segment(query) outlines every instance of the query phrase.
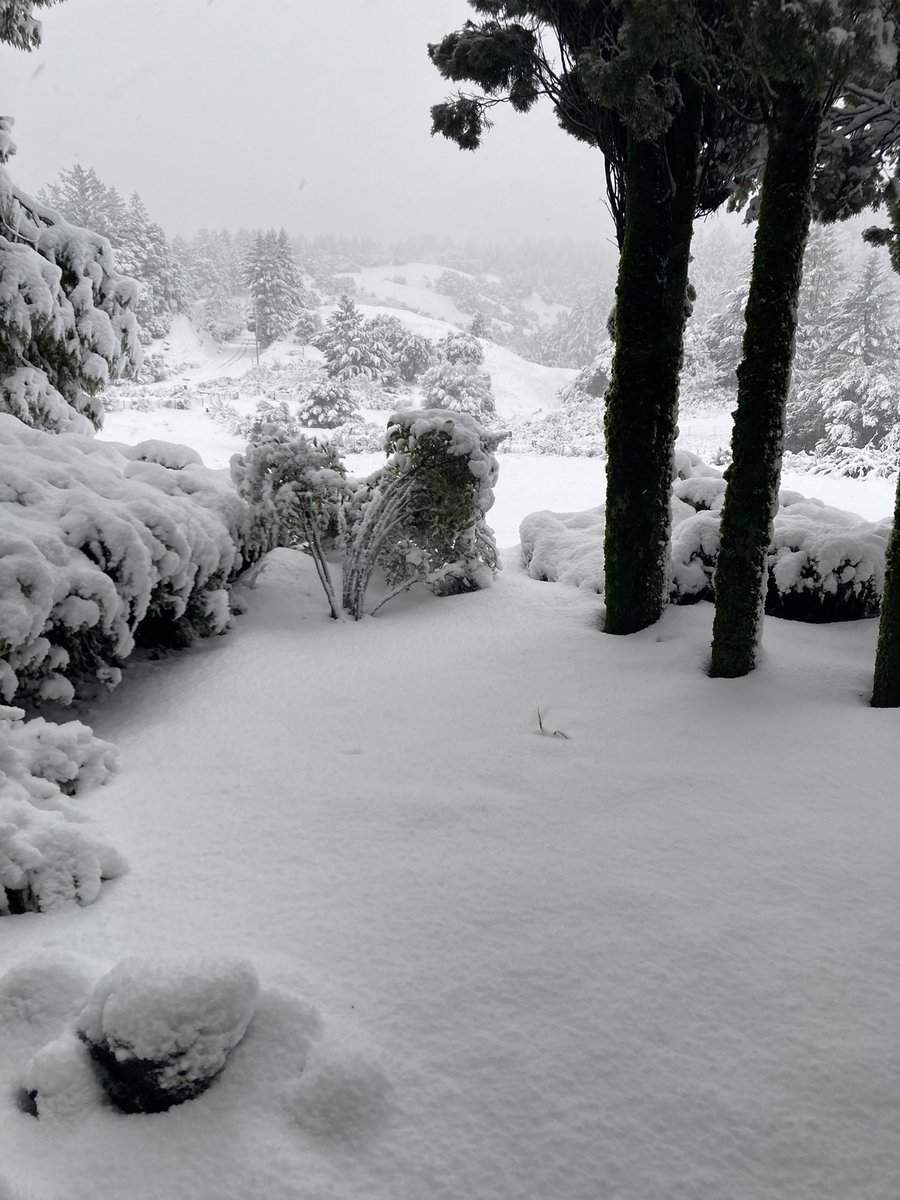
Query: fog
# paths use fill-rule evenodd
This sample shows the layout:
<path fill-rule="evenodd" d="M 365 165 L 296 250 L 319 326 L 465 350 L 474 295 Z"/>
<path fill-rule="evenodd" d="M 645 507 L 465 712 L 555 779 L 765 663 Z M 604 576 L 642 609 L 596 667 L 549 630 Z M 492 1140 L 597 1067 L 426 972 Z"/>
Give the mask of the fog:
<path fill-rule="evenodd" d="M 194 234 L 199 227 L 284 226 L 295 235 L 338 232 L 392 239 L 420 233 L 447 233 L 457 239 L 496 240 L 611 237 L 600 155 L 561 132 L 546 104 L 526 116 L 500 110 L 481 150 L 472 154 L 430 134 L 429 107 L 452 91 L 427 58 L 426 46 L 474 15 L 464 0 L 263 0 L 255 9 L 240 0 L 69 0 L 43 12 L 44 45 L 30 55 L 4 47 L 0 51 L 0 110 L 16 117 L 14 176 L 21 186 L 35 191 L 78 161 L 123 193 L 139 192 L 153 217 L 171 233 Z"/>

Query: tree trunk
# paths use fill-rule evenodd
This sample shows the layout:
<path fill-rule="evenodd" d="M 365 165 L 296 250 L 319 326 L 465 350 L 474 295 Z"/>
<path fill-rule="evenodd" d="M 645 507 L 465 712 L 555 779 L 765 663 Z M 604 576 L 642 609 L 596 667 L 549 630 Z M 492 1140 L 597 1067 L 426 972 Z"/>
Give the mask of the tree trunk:
<path fill-rule="evenodd" d="M 716 607 L 713 634 L 711 676 L 728 678 L 745 675 L 753 669 L 761 631 L 767 554 L 777 507 L 783 449 L 785 413 L 792 364 L 804 251 L 811 217 L 811 190 L 820 117 L 818 103 L 807 99 L 796 84 L 778 84 L 775 89 L 768 129 L 769 147 L 765 169 L 747 307 L 742 361 L 738 369 L 738 402 L 732 440 L 733 462 L 727 472 L 728 483 L 721 520 L 720 546 L 715 579 Z"/>
<path fill-rule="evenodd" d="M 887 550 L 884 592 L 881 609 L 875 667 L 874 686 L 871 704 L 875 707 L 900 707 L 900 476 L 898 478 L 893 527 Z"/>
<path fill-rule="evenodd" d="M 625 157 L 625 229 L 616 290 L 615 352 L 606 406 L 607 481 L 605 539 L 605 632 L 628 635 L 653 624 L 661 614 L 667 591 L 674 442 L 677 431 L 678 383 L 682 359 L 690 248 L 697 193 L 702 97 L 698 87 L 682 80 L 683 107 L 662 139 L 654 143 L 629 137 Z"/>

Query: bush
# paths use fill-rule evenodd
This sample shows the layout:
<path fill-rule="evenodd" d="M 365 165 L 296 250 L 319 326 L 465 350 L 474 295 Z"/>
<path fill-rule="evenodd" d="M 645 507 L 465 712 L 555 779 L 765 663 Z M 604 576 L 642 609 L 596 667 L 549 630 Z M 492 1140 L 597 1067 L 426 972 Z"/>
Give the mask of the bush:
<path fill-rule="evenodd" d="M 442 360 L 427 371 L 422 379 L 422 398 L 426 408 L 447 410 L 456 413 L 468 415 L 481 424 L 487 426 L 496 420 L 497 414 L 489 375 L 465 360 L 452 361 Z"/>
<path fill-rule="evenodd" d="M 247 563 L 246 527 L 248 508 L 222 476 L 185 457 L 184 449 L 155 441 L 129 448 L 74 435 L 61 437 L 30 429 L 0 413 L 0 694 L 7 702 L 20 698 L 68 703 L 83 684 L 113 686 L 119 681 L 121 665 L 137 644 L 181 644 L 225 629 L 230 622 L 229 583 Z"/>
<path fill-rule="evenodd" d="M 62 798 L 82 787 L 103 784 L 116 765 L 115 748 L 93 737 L 90 729 L 76 720 L 60 725 L 38 718 L 25 722 L 22 709 L 0 706 L 0 915 L 52 911 L 70 904 L 90 904 L 97 896 L 102 880 L 116 877 L 126 869 L 124 860 L 84 825 L 79 813 Z"/>
<path fill-rule="evenodd" d="M 292 413 L 286 401 L 264 399 L 259 401 L 253 415 L 237 421 L 232 428 L 234 433 L 252 443 L 269 438 L 277 437 L 285 439 L 298 436 L 302 427 L 301 421 Z"/>
<path fill-rule="evenodd" d="M 874 523 L 788 491 L 782 491 L 768 556 L 768 578 L 765 607 L 768 614 L 809 622 L 848 620 L 876 614 L 883 588 L 884 560 L 890 520 Z M 679 477 L 673 485 L 670 601 L 679 605 L 714 599 L 714 579 L 719 540 L 719 518 L 726 485 L 721 475 L 692 455 L 679 454 Z M 602 506 L 579 514 L 532 513 L 520 527 L 523 560 L 530 576 L 603 591 L 603 510 Z"/>
<path fill-rule="evenodd" d="M 494 452 L 500 435 L 491 434 L 470 417 L 436 410 L 413 410 L 393 415 L 389 423 L 387 441 L 389 457 L 385 468 L 370 479 L 368 493 L 361 501 L 344 564 L 343 607 L 357 619 L 362 615 L 366 587 L 375 565 L 383 567 L 389 584 L 399 591 L 420 580 L 437 595 L 446 595 L 488 587 L 499 564 L 493 533 L 484 518 L 492 503 L 499 468 Z"/>

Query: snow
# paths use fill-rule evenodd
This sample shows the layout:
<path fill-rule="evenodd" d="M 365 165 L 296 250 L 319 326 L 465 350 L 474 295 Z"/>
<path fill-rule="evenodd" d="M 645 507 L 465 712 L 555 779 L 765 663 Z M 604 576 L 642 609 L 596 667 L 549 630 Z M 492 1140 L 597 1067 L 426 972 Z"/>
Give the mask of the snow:
<path fill-rule="evenodd" d="M 250 962 L 208 957 L 193 959 L 167 962 L 126 958 L 99 981 L 76 1023 L 76 1031 L 91 1044 L 110 1046 L 119 1062 L 135 1059 L 152 1061 L 176 1060 L 163 1071 L 163 1083 L 171 1076 L 171 1083 L 206 1079 L 223 1069 L 230 1053 L 243 1037 L 256 1005 L 259 989 L 257 976 Z"/>
<path fill-rule="evenodd" d="M 90 907 L 41 917 L 42 954 L 74 953 L 109 964 L 128 956 L 236 955 L 253 961 L 264 989 L 246 1037 L 210 1091 L 161 1117 L 123 1118 L 95 1103 L 39 1121 L 15 1109 L 13 1092 L 31 1055 L 57 1038 L 84 1000 L 23 1025 L 0 1006 L 0 1163 L 12 1191 L 83 1200 L 101 1193 L 157 1198 L 449 1197 L 664 1200 L 854 1200 L 897 1193 L 900 1161 L 890 1102 L 900 1064 L 893 1026 L 899 971 L 896 959 L 896 714 L 867 708 L 875 625 L 813 627 L 767 622 L 765 659 L 754 677 L 736 684 L 705 677 L 711 608 L 671 609 L 657 628 L 624 640 L 596 632 L 596 596 L 527 579 L 511 556 L 492 591 L 443 600 L 410 596 L 361 624 L 328 621 L 309 561 L 281 550 L 247 596 L 250 610 L 228 637 L 169 661 L 140 664 L 95 715 L 96 732 L 119 744 L 125 770 L 86 805 L 132 861 L 132 873 Z M 17 969 L 36 952 L 34 921 L 4 924 L 4 962 Z M 537 708 L 547 729 L 563 729 L 569 740 L 539 735 Z"/>

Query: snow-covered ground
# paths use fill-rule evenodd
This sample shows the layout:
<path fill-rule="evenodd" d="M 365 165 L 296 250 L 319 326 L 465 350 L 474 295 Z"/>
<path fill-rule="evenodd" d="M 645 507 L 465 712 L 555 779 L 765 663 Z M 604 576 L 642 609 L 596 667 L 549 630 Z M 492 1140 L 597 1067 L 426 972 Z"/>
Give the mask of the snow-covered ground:
<path fill-rule="evenodd" d="M 526 577 L 515 549 L 520 519 L 533 510 L 575 511 L 603 502 L 603 461 L 504 454 L 493 512 L 505 568 L 490 591 L 440 600 L 415 590 L 358 624 L 330 621 L 310 561 L 280 550 L 245 595 L 248 610 L 230 633 L 175 656 L 131 665 L 119 690 L 80 716 L 120 749 L 121 774 L 75 801 L 131 864 L 89 907 L 0 921 L 0 1093 L 1 1200 L 339 1200 L 894 1200 L 900 1193 L 896 1000 L 900 987 L 896 712 L 868 708 L 876 623 L 810 626 L 767 619 L 762 664 L 748 680 L 712 681 L 705 674 L 712 610 L 706 605 L 668 610 L 659 625 L 629 639 L 601 635 L 595 595 Z M 104 1105 L 90 1079 L 71 1077 L 55 1109 L 37 1121 L 16 1104 L 28 1059 L 72 1022 L 94 980 L 123 958 L 210 954 L 250 960 L 263 987 L 256 1015 L 226 1070 L 205 1095 L 157 1116 L 120 1115 Z M 216 468 L 243 446 L 199 409 L 110 412 L 103 437 L 126 443 L 161 437 L 193 446 Z M 892 511 L 892 483 L 802 476 L 784 484 L 874 519 Z M 731 433 L 726 413 L 682 421 L 682 444 L 710 455 Z M 195 345 L 192 372 L 211 379 L 225 360 Z M 382 456 L 357 455 L 347 465 L 364 475 Z"/>
<path fill-rule="evenodd" d="M 705 677 L 711 608 L 671 609 L 657 627 L 625 640 L 598 633 L 596 597 L 526 578 L 512 554 L 492 591 L 443 600 L 411 594 L 359 624 L 329 622 L 310 563 L 281 551 L 248 594 L 249 610 L 230 634 L 173 658 L 131 667 L 122 688 L 91 713 L 96 733 L 118 744 L 124 765 L 118 779 L 79 802 L 132 864 L 90 907 L 2 922 L 4 967 L 42 955 L 38 971 L 0 987 L 0 1194 L 30 1200 L 303 1198 L 553 1200 L 888 1200 L 900 1193 L 900 1147 L 895 1128 L 900 1042 L 896 1037 L 898 872 L 897 713 L 867 708 L 875 624 L 811 627 L 767 621 L 765 661 L 752 678 L 734 683 Z M 159 1116 L 120 1116 L 82 1092 L 77 1109 L 37 1121 L 16 1108 L 14 1094 L 27 1058 L 59 1033 L 92 980 L 122 957 L 214 953 L 250 959 L 263 986 L 261 1005 L 233 1061 L 206 1095 Z"/>

